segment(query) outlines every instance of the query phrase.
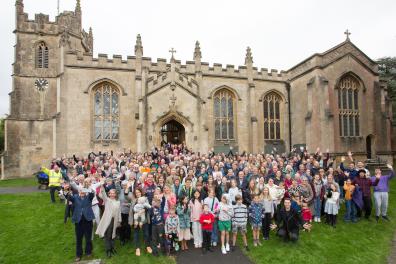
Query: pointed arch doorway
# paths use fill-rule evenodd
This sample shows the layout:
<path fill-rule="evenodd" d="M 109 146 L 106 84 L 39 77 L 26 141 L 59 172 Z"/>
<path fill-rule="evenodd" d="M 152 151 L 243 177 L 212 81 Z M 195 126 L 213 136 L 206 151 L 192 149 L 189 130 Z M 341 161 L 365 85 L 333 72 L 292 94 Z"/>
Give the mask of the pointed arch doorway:
<path fill-rule="evenodd" d="M 169 121 L 168 121 L 161 126 L 160 133 L 161 145 L 166 144 L 180 144 L 184 142 L 185 142 L 185 130 L 184 126 L 180 123 L 173 119 Z"/>

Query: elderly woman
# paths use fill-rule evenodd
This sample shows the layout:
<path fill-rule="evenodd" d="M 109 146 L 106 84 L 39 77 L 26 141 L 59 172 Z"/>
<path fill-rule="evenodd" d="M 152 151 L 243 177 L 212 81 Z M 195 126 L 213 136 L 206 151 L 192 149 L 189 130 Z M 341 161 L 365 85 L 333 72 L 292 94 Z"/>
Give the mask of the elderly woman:
<path fill-rule="evenodd" d="M 312 188 L 309 182 L 307 177 L 302 177 L 302 181 L 300 191 L 303 198 L 303 201 L 307 203 L 310 208 L 311 212 L 315 211 L 314 210 L 314 205 L 313 201 L 314 195 Z"/>
<path fill-rule="evenodd" d="M 114 246 L 114 240 L 116 236 L 116 228 L 120 225 L 121 219 L 120 203 L 117 199 L 117 193 L 115 189 L 110 189 L 107 196 L 104 185 L 102 185 L 100 194 L 100 198 L 104 200 L 105 209 L 102 217 L 97 228 L 96 232 L 100 237 L 105 239 L 105 248 L 107 256 L 110 257 L 116 253 Z M 101 183 L 103 184 L 104 182 L 102 179 Z"/>

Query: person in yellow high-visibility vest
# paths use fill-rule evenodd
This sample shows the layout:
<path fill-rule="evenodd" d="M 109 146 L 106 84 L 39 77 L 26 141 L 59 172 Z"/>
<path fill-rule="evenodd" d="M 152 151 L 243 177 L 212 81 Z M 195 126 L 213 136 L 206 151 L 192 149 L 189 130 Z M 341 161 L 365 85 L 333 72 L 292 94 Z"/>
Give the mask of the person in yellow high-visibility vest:
<path fill-rule="evenodd" d="M 58 165 L 57 166 L 56 162 L 52 170 L 50 170 L 42 165 L 41 170 L 42 171 L 48 175 L 49 179 L 49 184 L 51 201 L 54 203 L 55 203 L 55 194 L 54 196 L 55 190 L 59 191 L 61 190 L 61 186 L 62 174 Z"/>

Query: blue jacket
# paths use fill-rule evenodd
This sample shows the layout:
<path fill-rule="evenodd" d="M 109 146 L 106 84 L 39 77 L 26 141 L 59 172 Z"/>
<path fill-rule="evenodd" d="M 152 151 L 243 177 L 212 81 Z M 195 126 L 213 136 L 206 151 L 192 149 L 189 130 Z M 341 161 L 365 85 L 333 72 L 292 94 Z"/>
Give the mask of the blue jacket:
<path fill-rule="evenodd" d="M 92 201 L 94 197 L 95 193 L 91 192 L 83 198 L 81 198 L 78 194 L 74 194 L 71 198 L 70 200 L 72 201 L 74 208 L 72 219 L 72 223 L 79 223 L 83 215 L 87 221 L 92 221 L 95 217 L 92 208 Z"/>

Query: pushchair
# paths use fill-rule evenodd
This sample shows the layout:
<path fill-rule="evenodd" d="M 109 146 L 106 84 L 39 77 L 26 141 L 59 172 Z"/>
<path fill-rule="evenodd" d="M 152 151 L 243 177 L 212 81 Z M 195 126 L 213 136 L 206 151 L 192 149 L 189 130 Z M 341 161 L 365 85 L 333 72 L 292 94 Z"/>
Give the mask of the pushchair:
<path fill-rule="evenodd" d="M 34 173 L 38 181 L 38 189 L 42 189 L 47 190 L 48 188 L 49 182 L 49 178 L 47 174 L 41 171 Z"/>

